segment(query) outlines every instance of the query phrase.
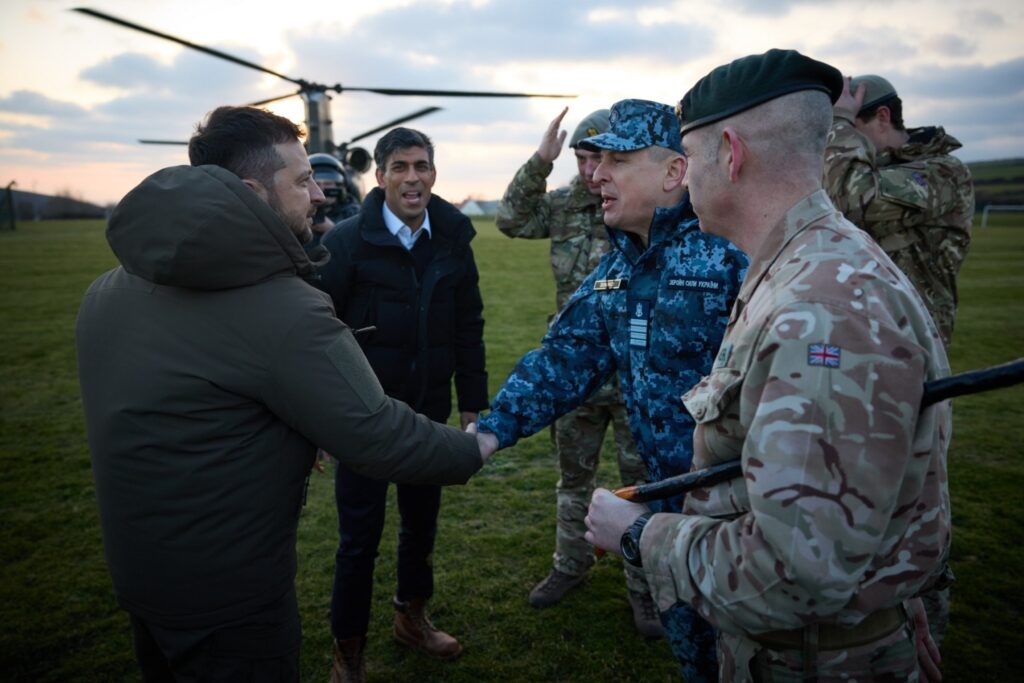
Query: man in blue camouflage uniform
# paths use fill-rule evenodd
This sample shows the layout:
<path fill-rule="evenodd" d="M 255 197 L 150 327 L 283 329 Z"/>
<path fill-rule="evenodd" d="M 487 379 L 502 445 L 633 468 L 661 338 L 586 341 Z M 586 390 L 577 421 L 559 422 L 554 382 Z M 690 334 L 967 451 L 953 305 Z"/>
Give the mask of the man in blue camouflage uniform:
<path fill-rule="evenodd" d="M 500 231 L 512 238 L 549 239 L 551 265 L 556 287 L 556 313 L 563 306 L 611 248 L 601 210 L 601 184 L 592 177 L 602 158 L 599 150 L 579 146 L 583 139 L 607 132 L 610 112 L 604 108 L 591 113 L 578 124 L 567 143 L 576 158 L 578 173 L 567 186 L 547 191 L 547 179 L 566 141 L 567 132 L 558 130 L 568 110 L 567 106 L 548 126 L 535 153 L 517 172 L 499 204 L 495 222 Z M 594 488 L 607 426 L 612 425 L 622 485 L 629 486 L 646 482 L 646 471 L 633 442 L 618 380 L 614 376 L 577 409 L 557 419 L 553 425 L 560 475 L 556 489 L 556 540 L 552 571 L 529 592 L 529 603 L 537 608 L 557 604 L 570 590 L 582 584 L 595 559 L 593 547 L 584 539 L 586 513 Z M 627 593 L 637 631 L 647 637 L 662 637 L 664 632 L 641 570 L 625 562 Z"/>
<path fill-rule="evenodd" d="M 481 420 L 478 428 L 503 448 L 535 432 L 581 403 L 615 371 L 619 373 L 634 440 L 653 481 L 690 471 L 694 422 L 679 398 L 710 369 L 747 265 L 747 259 L 727 241 L 699 232 L 683 183 L 687 163 L 680 146 L 679 121 L 667 105 L 640 100 L 624 100 L 611 107 L 610 132 L 585 139 L 585 144 L 602 150 L 602 161 L 595 174 L 602 187 L 602 207 L 613 248 L 562 309 L 538 348 L 521 359 L 492 404 L 492 411 Z M 717 679 L 713 629 L 682 602 L 661 613 L 667 636 L 689 682 Z M 659 510 L 678 511 L 683 501 L 679 498 L 655 503 Z"/>

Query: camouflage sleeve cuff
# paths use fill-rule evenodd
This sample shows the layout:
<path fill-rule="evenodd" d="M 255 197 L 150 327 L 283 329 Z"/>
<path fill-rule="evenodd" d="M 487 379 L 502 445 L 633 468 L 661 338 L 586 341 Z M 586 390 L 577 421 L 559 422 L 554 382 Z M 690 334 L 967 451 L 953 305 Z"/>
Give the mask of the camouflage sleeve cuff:
<path fill-rule="evenodd" d="M 515 418 L 510 414 L 491 411 L 488 415 L 479 418 L 477 431 L 491 433 L 497 437 L 499 444 L 499 448 L 503 449 L 514 445 L 518 440 L 516 424 Z"/>
<path fill-rule="evenodd" d="M 652 595 L 660 611 L 665 611 L 681 600 L 690 603 L 701 593 L 698 587 L 699 576 L 691 576 L 689 554 L 690 546 L 704 534 L 717 521 L 702 516 L 664 513 L 652 515 L 639 541 L 643 566 Z"/>
<path fill-rule="evenodd" d="M 834 108 L 833 113 L 833 124 L 840 122 L 844 122 L 855 126 L 856 113 L 850 110 L 839 108 Z"/>
<path fill-rule="evenodd" d="M 553 169 L 553 162 L 543 162 L 536 151 L 525 164 L 524 169 L 532 176 L 545 180 L 549 176 Z"/>

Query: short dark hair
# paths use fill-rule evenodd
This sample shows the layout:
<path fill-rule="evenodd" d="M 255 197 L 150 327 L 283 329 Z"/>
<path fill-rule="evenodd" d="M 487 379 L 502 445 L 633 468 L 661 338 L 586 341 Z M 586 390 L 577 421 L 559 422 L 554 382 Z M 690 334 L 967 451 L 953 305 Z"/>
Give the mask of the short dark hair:
<path fill-rule="evenodd" d="M 434 149 L 433 144 L 429 137 L 418 130 L 402 127 L 396 127 L 379 139 L 374 150 L 374 161 L 378 169 L 383 170 L 389 157 L 397 151 L 414 147 L 423 147 L 427 151 L 430 167 L 434 166 Z"/>
<path fill-rule="evenodd" d="M 299 141 L 304 137 L 302 129 L 288 119 L 256 107 L 221 106 L 209 113 L 204 123 L 197 124 L 195 133 L 189 141 L 188 149 L 191 166 L 208 165 L 221 166 L 241 178 L 255 179 L 269 187 L 272 183 L 274 173 L 286 165 L 273 147 L 278 144 Z"/>
<path fill-rule="evenodd" d="M 865 122 L 872 120 L 877 114 L 879 108 L 883 106 L 887 107 L 890 112 L 890 121 L 894 128 L 899 131 L 905 131 L 905 126 L 902 116 L 902 102 L 899 96 L 894 96 L 876 104 L 869 108 L 863 109 L 857 114 L 857 118 Z"/>

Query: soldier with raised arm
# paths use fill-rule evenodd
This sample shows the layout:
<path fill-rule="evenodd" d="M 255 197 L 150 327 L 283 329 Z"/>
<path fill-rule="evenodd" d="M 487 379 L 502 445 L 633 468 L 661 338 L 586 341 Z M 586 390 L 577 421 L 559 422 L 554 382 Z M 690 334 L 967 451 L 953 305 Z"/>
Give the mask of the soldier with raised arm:
<path fill-rule="evenodd" d="M 936 322 L 948 351 L 951 342 L 958 299 L 957 276 L 969 248 L 975 201 L 973 185 L 968 167 L 951 153 L 963 145 L 939 126 L 906 129 L 903 121 L 902 102 L 891 82 L 877 75 L 867 75 L 845 80 L 843 93 L 834 105 L 834 116 L 826 147 L 825 186 L 831 199 L 850 221 L 870 234 L 918 289 Z"/>

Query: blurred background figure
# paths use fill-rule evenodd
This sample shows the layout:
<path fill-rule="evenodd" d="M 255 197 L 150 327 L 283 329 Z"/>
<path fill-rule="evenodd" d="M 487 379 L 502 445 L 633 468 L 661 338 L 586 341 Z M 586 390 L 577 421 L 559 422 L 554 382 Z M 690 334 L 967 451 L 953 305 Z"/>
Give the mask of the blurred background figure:
<path fill-rule="evenodd" d="M 324 153 L 316 153 L 309 156 L 309 162 L 313 172 L 313 178 L 325 196 L 325 203 L 319 208 L 313 223 L 313 240 L 307 245 L 307 249 L 319 244 L 322 235 L 337 223 L 358 213 L 360 205 L 360 198 L 354 185 L 340 161 L 332 155 Z"/>

